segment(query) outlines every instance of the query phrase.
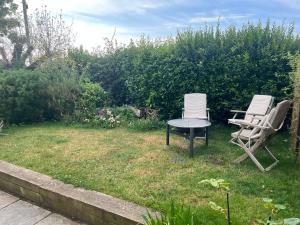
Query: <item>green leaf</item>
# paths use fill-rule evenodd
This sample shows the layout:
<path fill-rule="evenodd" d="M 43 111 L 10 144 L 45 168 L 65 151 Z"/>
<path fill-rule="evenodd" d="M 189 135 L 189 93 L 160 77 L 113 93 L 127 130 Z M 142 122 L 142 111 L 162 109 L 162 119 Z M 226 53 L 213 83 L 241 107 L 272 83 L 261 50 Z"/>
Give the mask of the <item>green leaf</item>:
<path fill-rule="evenodd" d="M 263 198 L 262 200 L 267 203 L 269 203 L 273 202 L 273 200 L 269 198 Z"/>
<path fill-rule="evenodd" d="M 300 219 L 298 218 L 287 218 L 283 220 L 283 224 L 286 225 L 296 225 L 300 223 Z"/>
<path fill-rule="evenodd" d="M 275 204 L 275 208 L 282 210 L 286 209 L 287 207 L 285 205 L 279 204 Z"/>

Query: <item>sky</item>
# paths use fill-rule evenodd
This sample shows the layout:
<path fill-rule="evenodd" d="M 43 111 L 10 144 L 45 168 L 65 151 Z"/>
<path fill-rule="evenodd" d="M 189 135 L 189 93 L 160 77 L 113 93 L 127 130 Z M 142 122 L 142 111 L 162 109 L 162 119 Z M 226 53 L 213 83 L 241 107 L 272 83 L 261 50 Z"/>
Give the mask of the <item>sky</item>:
<path fill-rule="evenodd" d="M 75 46 L 82 46 L 89 50 L 104 44 L 104 37 L 111 38 L 114 33 L 117 41 L 125 44 L 129 42 L 131 38 L 136 39 L 142 34 L 153 38 L 174 36 L 178 30 L 189 28 L 199 29 L 202 25 L 215 25 L 219 19 L 221 27 L 225 28 L 231 25 L 241 26 L 243 23 L 260 21 L 265 22 L 268 18 L 273 22 L 281 24 L 282 22 L 289 23 L 293 22 L 295 26 L 295 32 L 300 34 L 300 0 L 26 0 L 29 7 L 29 14 L 33 12 L 36 8 L 40 8 L 44 6 L 54 14 L 62 13 L 66 21 L 73 24 L 73 30 L 76 35 Z"/>

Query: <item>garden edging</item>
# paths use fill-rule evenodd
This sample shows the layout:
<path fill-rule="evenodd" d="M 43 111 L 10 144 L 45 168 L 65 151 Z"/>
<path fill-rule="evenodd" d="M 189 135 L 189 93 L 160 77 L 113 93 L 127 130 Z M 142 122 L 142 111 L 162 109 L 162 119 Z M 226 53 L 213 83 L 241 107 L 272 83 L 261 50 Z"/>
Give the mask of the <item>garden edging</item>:
<path fill-rule="evenodd" d="M 147 209 L 143 207 L 99 192 L 86 190 L 69 185 L 45 175 L 5 162 L 0 160 L 0 189 L 16 195 L 26 200 L 28 200 L 42 207 L 52 210 L 70 218 L 76 219 L 91 225 L 132 225 L 143 224 L 143 215 L 147 214 Z"/>

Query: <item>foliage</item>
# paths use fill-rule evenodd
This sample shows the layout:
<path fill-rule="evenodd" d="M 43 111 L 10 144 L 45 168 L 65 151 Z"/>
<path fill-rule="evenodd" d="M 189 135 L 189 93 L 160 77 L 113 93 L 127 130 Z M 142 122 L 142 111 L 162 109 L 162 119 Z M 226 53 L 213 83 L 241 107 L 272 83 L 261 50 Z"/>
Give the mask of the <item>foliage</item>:
<path fill-rule="evenodd" d="M 4 70 L 0 72 L 0 93 L 1 91 L 0 113 L 8 123 L 14 123 L 31 122 L 47 120 L 58 120 L 65 116 L 73 113 L 75 106 L 75 100 L 81 91 L 79 85 L 77 73 L 62 60 L 58 59 L 59 60 L 49 60 L 45 62 L 36 70 Z"/>
<path fill-rule="evenodd" d="M 296 225 L 300 223 L 300 219 L 298 218 L 290 218 L 278 219 L 274 220 L 272 217 L 276 216 L 280 211 L 287 209 L 287 205 L 285 205 L 274 203 L 272 199 L 268 198 L 264 198 L 262 199 L 264 203 L 264 205 L 263 203 L 264 208 L 272 210 L 271 211 L 271 215 L 273 215 L 268 218 L 270 219 L 264 220 L 258 219 L 257 221 L 258 225 Z"/>
<path fill-rule="evenodd" d="M 96 115 L 97 108 L 100 108 L 104 106 L 107 98 L 106 92 L 103 89 L 99 84 L 90 82 L 88 79 L 82 79 L 80 83 L 81 88 L 81 92 L 77 99 L 75 101 L 75 112 L 74 116 L 76 121 L 79 122 L 88 122 L 92 121 L 97 120 Z"/>
<path fill-rule="evenodd" d="M 138 118 L 134 111 L 135 110 L 132 106 L 122 105 L 124 106 L 116 107 L 111 108 L 113 114 L 118 115 L 119 118 L 122 124 L 127 125 L 131 122 L 138 119 Z"/>
<path fill-rule="evenodd" d="M 202 224 L 200 219 L 197 214 L 198 213 L 191 209 L 191 207 L 186 207 L 182 205 L 177 205 L 172 201 L 169 208 L 166 213 L 165 213 L 160 216 L 148 214 L 146 217 L 144 217 L 146 225 L 198 225 Z"/>
<path fill-rule="evenodd" d="M 260 23 L 256 24 L 247 23 L 242 28 L 230 27 L 224 30 L 219 27 L 207 27 L 194 31 L 189 29 L 179 32 L 175 38 L 170 38 L 163 42 L 159 40 L 153 41 L 143 37 L 135 43 L 130 43 L 126 48 L 117 46 L 111 51 L 107 51 L 94 57 L 87 68 L 93 82 L 100 82 L 108 93 L 112 103 L 117 105 L 130 104 L 140 107 L 149 107 L 158 109 L 163 118 L 176 117 L 180 116 L 184 94 L 192 92 L 203 92 L 208 94 L 208 104 L 211 109 L 213 119 L 221 121 L 228 117 L 229 109 L 246 108 L 254 94 L 269 94 L 275 96 L 278 101 L 292 96 L 292 81 L 289 73 L 294 71 L 290 61 L 300 48 L 300 39 L 293 34 L 293 26 L 288 24 L 278 25 L 268 22 L 264 25 Z"/>
<path fill-rule="evenodd" d="M 230 188 L 229 187 L 230 184 L 223 179 L 216 179 L 212 178 L 210 179 L 205 179 L 199 182 L 201 184 L 209 184 L 213 187 L 219 189 L 229 191 Z"/>
<path fill-rule="evenodd" d="M 53 58 L 47 60 L 40 65 L 36 70 L 42 72 L 48 84 L 47 90 L 48 96 L 49 94 L 48 110 L 46 119 L 50 120 L 52 119 L 56 119 L 58 120 L 68 115 L 74 114 L 75 106 L 75 102 L 81 92 L 79 81 L 79 75 L 75 69 L 65 60 L 58 58 Z"/>
<path fill-rule="evenodd" d="M 287 209 L 287 205 L 280 204 L 276 203 L 274 203 L 272 199 L 268 198 L 262 198 L 263 203 L 264 201 L 263 207 L 266 209 L 270 209 L 271 211 L 271 216 L 266 220 L 257 219 L 256 221 L 257 223 L 254 222 L 253 225 L 296 225 L 300 223 L 300 219 L 298 218 L 290 218 L 278 219 L 276 220 L 272 219 L 272 216 L 276 216 L 280 211 Z M 222 179 L 206 179 L 199 182 L 201 184 L 209 184 L 213 187 L 217 189 L 229 191 L 229 183 Z M 209 204 L 211 208 L 211 209 L 224 215 L 224 217 L 228 219 L 228 224 L 230 224 L 230 218 L 227 218 L 227 216 L 229 211 L 228 192 L 227 194 L 227 209 L 225 209 L 214 202 L 210 201 Z"/>
<path fill-rule="evenodd" d="M 1 98 L 0 105 L 0 114 L 7 122 L 12 123 L 39 121 L 44 119 L 47 110 L 49 98 L 47 91 L 48 86 L 47 81 L 41 72 L 36 71 L 34 72 L 26 70 L 18 70 L 14 71 L 4 71 L 0 75 L 0 94 Z"/>
<path fill-rule="evenodd" d="M 33 49 L 32 45 L 28 45 L 27 40 L 24 34 L 21 21 L 17 13 L 17 4 L 12 0 L 2 0 L 0 3 L 0 57 L 1 55 L 0 63 L 6 68 L 21 68 L 25 67 L 25 63 L 27 59 L 31 53 Z"/>
<path fill-rule="evenodd" d="M 199 184 L 208 184 L 214 188 L 217 189 L 224 191 L 227 191 L 227 209 L 224 208 L 212 201 L 209 202 L 210 208 L 219 213 L 220 213 L 226 218 L 229 225 L 231 224 L 230 216 L 229 199 L 229 195 L 228 191 L 230 190 L 229 186 L 231 185 L 223 179 L 216 179 L 212 178 L 210 179 L 205 179 L 199 182 Z"/>
<path fill-rule="evenodd" d="M 109 41 L 108 43 L 107 41 L 108 49 L 102 50 L 105 52 L 99 52 L 98 55 L 94 55 L 94 57 L 91 57 L 91 60 L 89 64 L 86 68 L 88 74 L 90 74 L 91 80 L 93 82 L 99 82 L 108 93 L 109 94 L 110 104 L 115 105 L 120 105 L 127 104 L 129 101 L 127 91 L 125 84 L 125 77 L 121 74 L 129 69 L 131 63 L 130 61 L 132 57 L 131 55 L 128 55 L 126 51 L 123 51 L 116 46 L 116 50 Z"/>
<path fill-rule="evenodd" d="M 1 0 L 0 3 L 0 37 L 7 35 L 10 31 L 10 30 L 19 25 L 19 22 L 15 15 L 18 5 L 11 0 Z"/>
<path fill-rule="evenodd" d="M 65 54 L 70 47 L 71 47 L 75 37 L 72 31 L 72 25 L 67 25 L 63 18 L 62 14 L 56 15 L 52 15 L 50 11 L 47 10 L 46 6 L 40 9 L 36 9 L 34 13 L 31 16 L 29 25 L 31 30 L 31 44 L 35 47 L 34 54 L 36 58 L 45 57 L 61 56 Z"/>

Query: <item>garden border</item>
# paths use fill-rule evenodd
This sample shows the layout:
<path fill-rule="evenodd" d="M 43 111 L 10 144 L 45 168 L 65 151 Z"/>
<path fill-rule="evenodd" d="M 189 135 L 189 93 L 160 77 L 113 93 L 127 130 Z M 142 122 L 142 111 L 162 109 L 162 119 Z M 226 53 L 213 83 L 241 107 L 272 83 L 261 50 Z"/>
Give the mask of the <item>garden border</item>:
<path fill-rule="evenodd" d="M 144 224 L 142 216 L 147 214 L 147 210 L 146 208 L 99 192 L 86 190 L 69 185 L 45 175 L 8 163 L 4 161 L 0 160 L 0 189 L 18 196 L 26 200 L 28 200 L 42 207 L 52 210 L 70 218 L 79 220 L 87 223 L 91 225 L 131 225 Z"/>

